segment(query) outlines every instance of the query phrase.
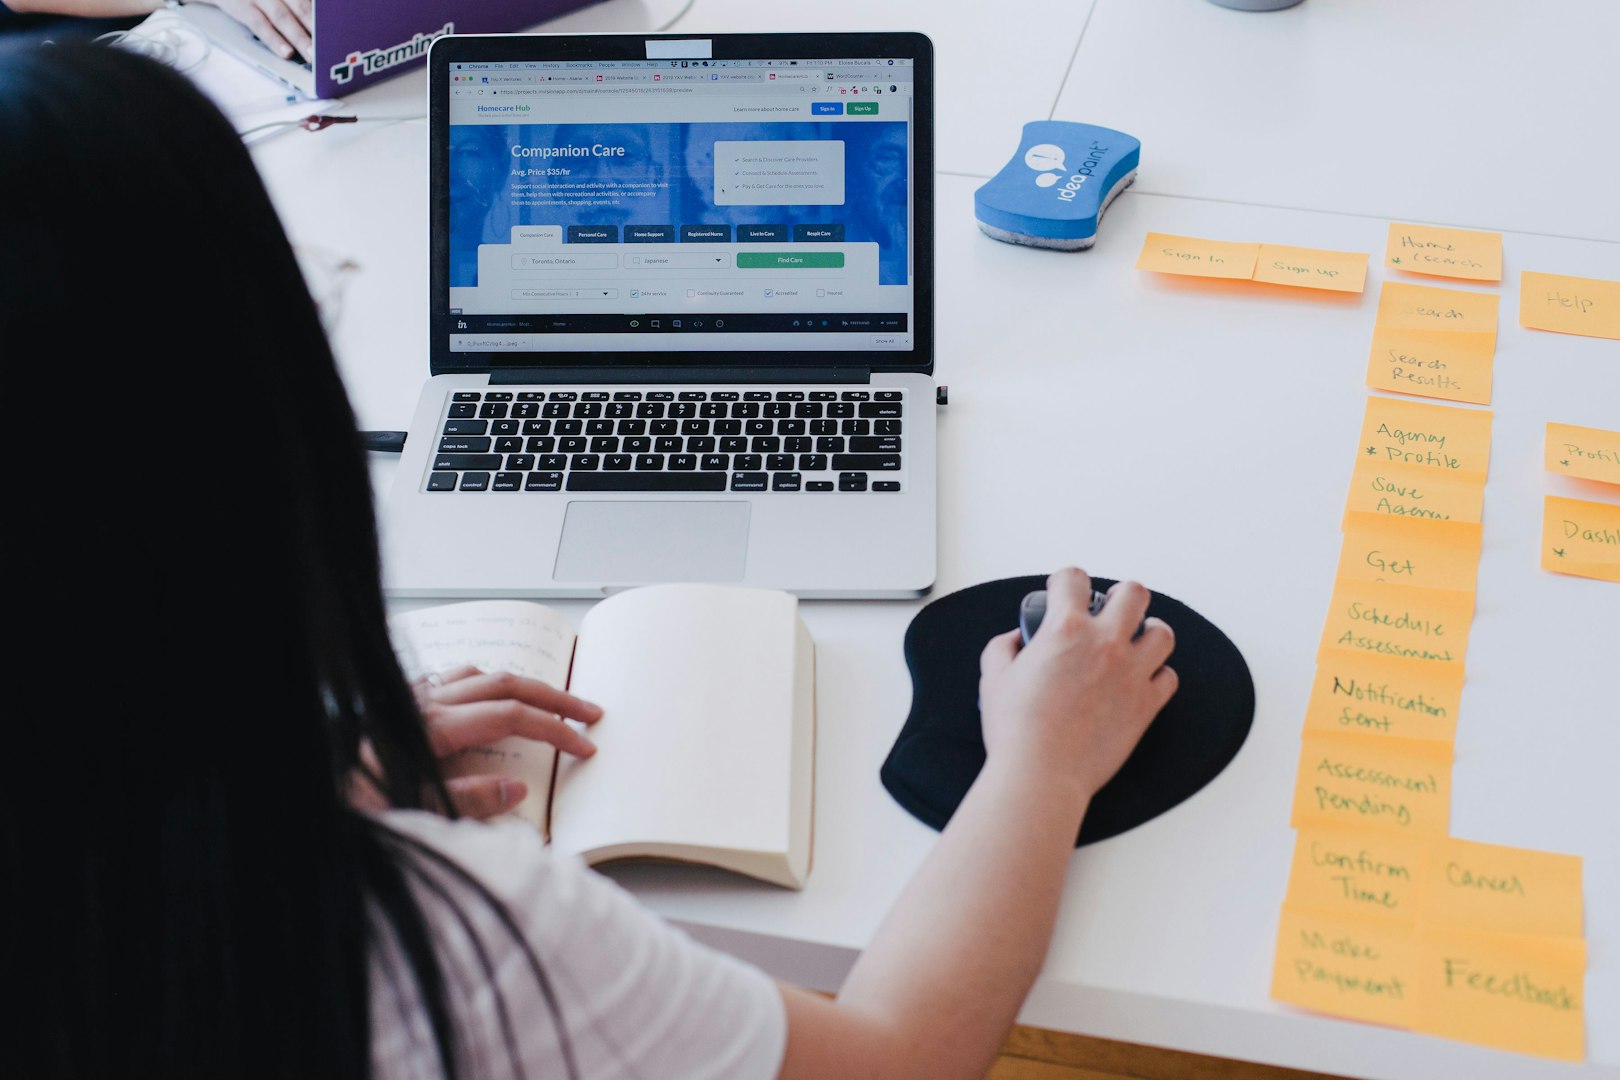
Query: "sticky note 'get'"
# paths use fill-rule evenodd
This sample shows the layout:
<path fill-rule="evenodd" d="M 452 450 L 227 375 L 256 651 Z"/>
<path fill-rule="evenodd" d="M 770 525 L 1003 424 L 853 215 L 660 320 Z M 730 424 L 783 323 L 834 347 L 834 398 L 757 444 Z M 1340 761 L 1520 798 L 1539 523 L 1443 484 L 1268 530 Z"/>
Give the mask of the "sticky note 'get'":
<path fill-rule="evenodd" d="M 1481 547 L 1481 529 L 1453 522 L 1428 522 L 1355 512 L 1346 516 L 1337 578 L 1466 591 L 1475 590 Z"/>

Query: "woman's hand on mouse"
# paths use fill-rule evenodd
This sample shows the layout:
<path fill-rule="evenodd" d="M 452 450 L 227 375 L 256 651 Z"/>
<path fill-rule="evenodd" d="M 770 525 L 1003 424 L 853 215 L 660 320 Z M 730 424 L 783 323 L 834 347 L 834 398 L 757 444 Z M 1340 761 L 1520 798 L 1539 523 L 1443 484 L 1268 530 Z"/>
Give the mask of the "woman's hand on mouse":
<path fill-rule="evenodd" d="M 1165 665 L 1175 643 L 1170 627 L 1156 617 L 1143 620 L 1151 595 L 1140 583 L 1122 582 L 1110 590 L 1108 602 L 1096 616 L 1090 615 L 1091 581 L 1083 571 L 1067 567 L 1048 578 L 1047 613 L 1039 631 L 1022 650 L 1017 629 L 993 638 L 982 653 L 980 693 L 983 735 L 990 762 L 1005 760 L 1020 768 L 1035 769 L 1078 782 L 1087 800 L 1118 771 L 1154 717 L 1175 692 L 1179 677 Z M 1132 639 L 1139 626 L 1144 626 L 1140 638 Z"/>
<path fill-rule="evenodd" d="M 539 681 L 507 673 L 485 673 L 476 668 L 465 667 L 412 683 L 434 752 L 442 761 L 467 749 L 489 745 L 514 735 L 549 744 L 562 752 L 586 759 L 595 753 L 596 747 L 585 735 L 564 721 L 570 718 L 590 725 L 602 717 L 601 707 Z M 448 778 L 445 785 L 459 813 L 469 817 L 487 818 L 511 809 L 527 795 L 527 786 L 522 781 L 493 774 L 477 774 Z"/>

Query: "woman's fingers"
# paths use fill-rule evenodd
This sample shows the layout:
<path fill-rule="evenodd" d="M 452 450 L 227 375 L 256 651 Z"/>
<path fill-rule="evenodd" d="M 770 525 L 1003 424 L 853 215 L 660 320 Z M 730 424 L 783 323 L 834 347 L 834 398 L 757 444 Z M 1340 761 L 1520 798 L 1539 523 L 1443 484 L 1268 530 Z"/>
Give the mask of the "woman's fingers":
<path fill-rule="evenodd" d="M 441 685 L 432 689 L 430 697 L 434 703 L 449 705 L 509 699 L 586 723 L 593 723 L 603 715 L 600 707 L 540 681 L 502 672 L 489 674 L 478 673 L 455 679 L 441 678 Z"/>
<path fill-rule="evenodd" d="M 478 775 L 447 780 L 446 788 L 458 812 L 464 816 L 481 819 L 492 817 L 512 809 L 527 795 L 527 786 L 522 781 L 491 775 Z"/>
<path fill-rule="evenodd" d="M 429 706 L 425 711 L 430 740 L 437 755 L 444 758 L 467 748 L 489 745 L 511 735 L 547 743 L 566 753 L 586 758 L 595 753 L 595 745 L 556 714 L 508 697 L 500 700 L 483 700 L 454 705 L 441 702 Z"/>

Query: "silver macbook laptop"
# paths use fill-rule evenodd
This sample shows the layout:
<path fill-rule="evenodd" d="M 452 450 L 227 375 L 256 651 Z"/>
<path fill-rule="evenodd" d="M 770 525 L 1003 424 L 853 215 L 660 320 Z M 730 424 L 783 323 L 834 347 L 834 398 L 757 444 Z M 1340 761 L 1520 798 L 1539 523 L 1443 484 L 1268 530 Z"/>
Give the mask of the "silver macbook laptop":
<path fill-rule="evenodd" d="M 385 581 L 394 596 L 592 596 L 649 582 L 710 581 L 783 588 L 807 597 L 897 597 L 922 595 L 935 581 L 935 394 L 933 370 L 932 49 L 925 36 L 899 34 L 445 37 L 430 50 L 431 366 L 384 516 Z"/>

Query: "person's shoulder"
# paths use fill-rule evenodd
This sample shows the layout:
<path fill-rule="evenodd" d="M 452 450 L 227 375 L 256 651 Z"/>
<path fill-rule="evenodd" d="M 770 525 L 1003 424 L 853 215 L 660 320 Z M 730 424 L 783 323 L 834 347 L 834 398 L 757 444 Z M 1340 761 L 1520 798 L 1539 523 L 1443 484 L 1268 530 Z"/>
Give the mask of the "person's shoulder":
<path fill-rule="evenodd" d="M 554 888 L 559 879 L 566 881 L 583 872 L 583 864 L 575 858 L 551 853 L 534 827 L 520 821 L 486 822 L 465 818 L 454 820 L 426 811 L 392 809 L 373 815 L 387 828 L 433 850 L 470 875 L 493 894 L 509 902 L 541 888 Z"/>

